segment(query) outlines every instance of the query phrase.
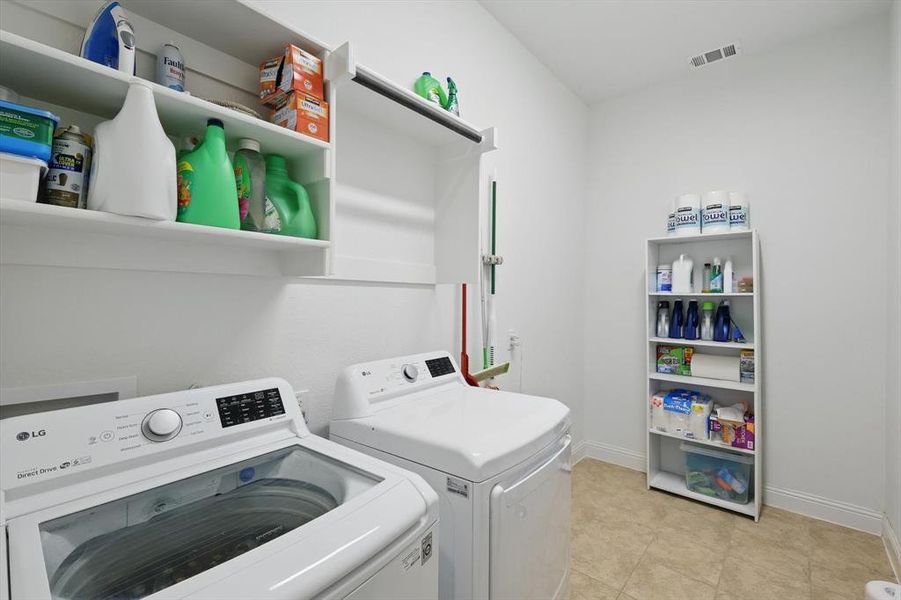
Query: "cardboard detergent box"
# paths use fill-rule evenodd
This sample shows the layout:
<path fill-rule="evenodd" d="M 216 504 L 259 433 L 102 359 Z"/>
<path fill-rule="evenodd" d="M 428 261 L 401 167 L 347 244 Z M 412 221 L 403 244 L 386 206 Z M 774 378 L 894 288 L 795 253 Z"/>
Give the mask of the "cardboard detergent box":
<path fill-rule="evenodd" d="M 687 376 L 691 376 L 691 361 L 693 354 L 694 348 L 690 346 L 678 346 L 658 345 L 656 348 L 656 371 L 660 373 Z"/>
<path fill-rule="evenodd" d="M 326 142 L 329 142 L 329 112 L 328 103 L 309 95 L 292 92 L 286 96 L 284 103 L 273 111 L 270 121 L 278 125 Z"/>
<path fill-rule="evenodd" d="M 261 102 L 269 107 L 276 108 L 284 104 L 287 95 L 293 92 L 298 92 L 324 100 L 323 70 L 322 61 L 315 56 L 293 45 L 288 45 L 283 55 L 266 61 L 260 65 L 260 80 L 259 93 Z"/>

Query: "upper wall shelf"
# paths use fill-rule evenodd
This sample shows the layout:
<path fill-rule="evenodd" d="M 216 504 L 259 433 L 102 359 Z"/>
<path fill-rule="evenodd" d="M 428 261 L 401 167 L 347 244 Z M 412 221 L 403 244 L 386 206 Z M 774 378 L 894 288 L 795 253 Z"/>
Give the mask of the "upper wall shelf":
<path fill-rule="evenodd" d="M 703 234 L 688 236 L 666 236 L 648 239 L 649 245 L 674 244 L 680 244 L 693 243 L 703 241 L 733 241 L 746 239 L 750 241 L 753 236 L 753 231 L 750 230 L 746 231 L 741 231 Z"/>
<path fill-rule="evenodd" d="M 0 30 L 0 84 L 13 89 L 21 95 L 107 118 L 115 117 L 122 105 L 131 78 L 127 75 L 66 52 L 7 31 Z M 267 151 L 295 157 L 307 158 L 330 148 L 330 144 L 187 94 L 174 91 L 149 81 L 153 89 L 158 114 L 165 129 L 171 135 L 187 135 L 202 132 L 209 117 L 223 120 L 228 138 L 250 137 L 258 140 Z"/>

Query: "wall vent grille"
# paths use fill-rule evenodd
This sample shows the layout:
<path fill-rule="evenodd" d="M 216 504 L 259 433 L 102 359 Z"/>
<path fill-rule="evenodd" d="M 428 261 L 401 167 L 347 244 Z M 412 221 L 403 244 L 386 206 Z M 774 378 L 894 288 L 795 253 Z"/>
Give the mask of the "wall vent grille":
<path fill-rule="evenodd" d="M 692 68 L 699 68 L 718 61 L 736 56 L 741 53 L 741 47 L 738 42 L 734 42 L 719 48 L 714 49 L 688 58 L 688 62 Z"/>

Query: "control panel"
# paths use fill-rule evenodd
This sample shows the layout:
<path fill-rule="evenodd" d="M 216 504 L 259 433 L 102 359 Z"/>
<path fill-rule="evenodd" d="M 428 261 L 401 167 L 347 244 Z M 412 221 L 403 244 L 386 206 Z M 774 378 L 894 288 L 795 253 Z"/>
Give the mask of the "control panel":
<path fill-rule="evenodd" d="M 338 379 L 332 419 L 357 418 L 370 413 L 373 405 L 427 388 L 448 383 L 466 385 L 452 357 L 446 352 L 433 352 L 353 365 L 343 370 Z"/>
<path fill-rule="evenodd" d="M 223 438 L 223 443 L 234 434 L 246 436 L 249 430 L 272 426 L 277 421 L 287 428 L 294 422 L 297 431 L 306 431 L 296 402 L 284 402 L 283 398 L 295 399 L 290 385 L 278 378 L 255 381 L 96 404 L 0 420 L 0 452 L 5 460 L 0 484 L 6 489 L 78 471 L 83 471 L 203 440 Z"/>

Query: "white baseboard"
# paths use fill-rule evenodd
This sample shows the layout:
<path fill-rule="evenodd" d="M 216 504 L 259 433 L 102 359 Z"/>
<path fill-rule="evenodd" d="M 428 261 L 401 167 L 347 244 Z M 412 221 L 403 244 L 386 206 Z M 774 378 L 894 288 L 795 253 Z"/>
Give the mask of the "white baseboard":
<path fill-rule="evenodd" d="M 882 537 L 891 565 L 893 569 L 896 581 L 901 581 L 901 543 L 897 534 L 892 527 L 887 517 L 884 517 L 882 527 Z"/>
<path fill-rule="evenodd" d="M 589 458 L 599 460 L 617 465 L 634 470 L 644 472 L 646 468 L 646 461 L 644 453 L 638 452 L 615 446 L 592 441 L 581 441 L 575 447 L 573 453 L 573 462 L 575 463 L 584 458 Z"/>
<path fill-rule="evenodd" d="M 881 512 L 876 511 L 841 501 L 834 500 L 795 490 L 765 486 L 764 504 L 865 532 L 878 535 L 882 533 L 883 523 L 883 516 Z"/>

